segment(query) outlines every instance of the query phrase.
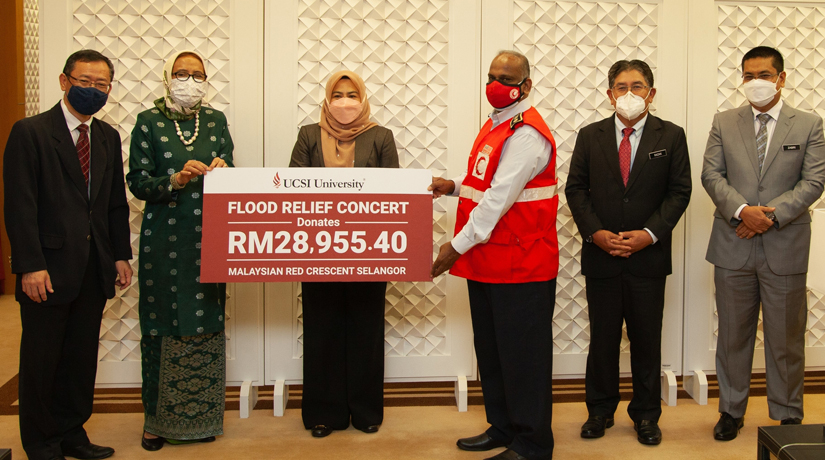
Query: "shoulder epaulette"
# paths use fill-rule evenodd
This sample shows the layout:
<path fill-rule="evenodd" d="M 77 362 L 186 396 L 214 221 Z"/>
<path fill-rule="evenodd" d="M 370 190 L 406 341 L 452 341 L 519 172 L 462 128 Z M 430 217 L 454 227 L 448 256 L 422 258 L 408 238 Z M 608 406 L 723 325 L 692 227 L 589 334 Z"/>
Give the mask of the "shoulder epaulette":
<path fill-rule="evenodd" d="M 524 120 L 523 119 L 523 113 L 518 113 L 517 115 L 512 118 L 510 124 L 510 128 L 511 130 L 515 130 L 518 126 L 518 125 L 523 124 Z"/>

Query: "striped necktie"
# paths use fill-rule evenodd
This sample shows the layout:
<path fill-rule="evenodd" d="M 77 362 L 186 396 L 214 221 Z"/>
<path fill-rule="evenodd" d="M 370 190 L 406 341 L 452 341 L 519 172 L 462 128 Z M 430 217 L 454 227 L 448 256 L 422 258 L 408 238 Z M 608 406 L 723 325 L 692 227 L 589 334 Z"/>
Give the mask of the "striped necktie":
<path fill-rule="evenodd" d="M 768 113 L 762 113 L 756 116 L 760 123 L 760 126 L 756 138 L 759 170 L 761 176 L 767 147 L 768 139 L 768 132 L 766 126 L 771 117 Z"/>
<path fill-rule="evenodd" d="M 76 145 L 76 147 L 80 164 L 87 186 L 89 182 L 90 156 L 90 145 L 89 138 L 87 133 L 89 126 L 85 124 L 80 124 L 77 128 L 79 132 L 79 136 Z"/>

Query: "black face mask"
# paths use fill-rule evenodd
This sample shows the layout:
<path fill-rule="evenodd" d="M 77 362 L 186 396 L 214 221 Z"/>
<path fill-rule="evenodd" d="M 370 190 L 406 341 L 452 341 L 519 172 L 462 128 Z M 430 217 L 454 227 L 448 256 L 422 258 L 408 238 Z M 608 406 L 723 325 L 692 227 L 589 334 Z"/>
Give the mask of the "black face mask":
<path fill-rule="evenodd" d="M 108 94 L 101 91 L 94 87 L 81 87 L 72 85 L 68 92 L 67 97 L 68 101 L 71 105 L 78 113 L 89 116 L 93 115 L 102 109 L 105 105 L 108 98 Z"/>

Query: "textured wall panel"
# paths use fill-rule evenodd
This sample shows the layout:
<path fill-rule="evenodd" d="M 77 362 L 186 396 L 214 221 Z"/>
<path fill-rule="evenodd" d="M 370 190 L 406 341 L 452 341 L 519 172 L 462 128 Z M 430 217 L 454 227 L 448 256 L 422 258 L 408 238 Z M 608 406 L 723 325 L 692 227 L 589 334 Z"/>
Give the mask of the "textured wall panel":
<path fill-rule="evenodd" d="M 445 174 L 447 154 L 448 34 L 449 5 L 447 0 L 300 0 L 298 10 L 298 72 L 297 78 L 298 112 L 295 128 L 319 121 L 326 81 L 333 72 L 345 69 L 358 73 L 365 81 L 374 122 L 393 130 L 402 168 L 431 169 L 434 174 Z M 448 338 L 446 332 L 446 282 L 443 275 L 434 282 L 404 283 L 388 283 L 385 309 L 385 352 L 387 356 L 433 356 L 445 354 Z M 450 239 L 452 229 L 448 227 L 447 206 L 455 206 L 450 202 L 433 204 L 433 248 Z M 294 325 L 297 358 L 302 355 L 302 318 L 300 299 Z"/>
<path fill-rule="evenodd" d="M 39 76 L 40 72 L 39 63 L 39 0 L 25 0 L 23 4 L 24 38 L 24 70 L 25 92 L 25 112 L 27 117 L 38 114 L 40 111 Z"/>
<path fill-rule="evenodd" d="M 206 101 L 212 106 L 225 112 L 231 121 L 229 80 L 230 36 L 229 18 L 230 0 L 174 0 L 170 1 L 138 0 L 126 1 L 74 0 L 72 25 L 73 49 L 91 48 L 101 52 L 112 60 L 115 68 L 115 81 L 107 104 L 98 116 L 116 128 L 122 137 L 124 169 L 128 169 L 128 154 L 131 132 L 138 113 L 153 106 L 153 101 L 164 94 L 160 75 L 166 58 L 175 51 L 195 50 L 205 58 L 209 84 Z M 130 220 L 134 258 L 132 262 L 135 278 L 130 288 L 120 293 L 106 304 L 100 335 L 99 360 L 104 361 L 135 361 L 140 359 L 138 309 L 139 263 L 137 247 L 142 216 L 143 202 L 133 197 L 127 190 L 131 211 Z M 227 340 L 231 339 L 234 302 L 227 299 Z"/>
<path fill-rule="evenodd" d="M 808 313 L 807 320 L 808 332 L 806 336 L 806 346 L 811 347 L 821 347 L 825 346 L 825 293 L 819 292 L 813 289 L 809 289 L 807 297 L 808 299 Z"/>
<path fill-rule="evenodd" d="M 513 1 L 514 21 L 513 30 L 514 48 L 527 56 L 533 66 L 531 76 L 534 85 L 531 96 L 535 106 L 544 117 L 557 142 L 557 167 L 560 191 L 564 189 L 577 133 L 580 128 L 611 115 L 613 110 L 606 95 L 608 70 L 613 63 L 622 59 L 640 59 L 648 63 L 656 76 L 658 53 L 658 18 L 660 7 L 657 2 L 585 2 Z M 581 274 L 580 257 L 582 241 L 571 215 L 564 194 L 560 192 L 560 206 L 557 224 L 560 250 L 560 269 L 557 281 L 557 294 L 553 333 L 556 353 L 574 354 L 587 352 L 589 344 L 589 326 L 584 278 Z M 621 349 L 627 352 L 629 344 L 625 334 Z"/>
<path fill-rule="evenodd" d="M 782 92 L 783 102 L 793 107 L 825 117 L 825 34 L 825 6 L 804 6 L 788 5 L 719 3 L 717 7 L 718 33 L 717 103 L 719 112 L 748 104 L 742 88 L 741 60 L 745 53 L 753 47 L 762 45 L 774 47 L 782 53 L 785 61 L 786 85 Z M 823 346 L 822 297 L 810 291 L 808 298 L 809 318 L 806 338 L 808 346 Z M 714 330 L 712 348 L 716 348 L 718 321 L 714 301 L 712 301 L 714 310 L 712 326 Z M 761 312 L 755 348 L 764 348 Z M 825 202 L 821 198 L 811 208 L 825 208 Z"/>

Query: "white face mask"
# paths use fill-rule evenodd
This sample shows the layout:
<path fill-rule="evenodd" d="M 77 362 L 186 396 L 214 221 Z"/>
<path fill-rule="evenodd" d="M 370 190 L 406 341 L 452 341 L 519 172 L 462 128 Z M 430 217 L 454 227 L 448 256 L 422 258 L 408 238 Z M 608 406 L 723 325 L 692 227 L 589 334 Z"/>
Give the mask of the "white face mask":
<path fill-rule="evenodd" d="M 206 82 L 196 83 L 192 77 L 184 81 L 173 79 L 170 84 L 170 97 L 178 104 L 182 107 L 188 109 L 193 107 L 206 96 Z"/>
<path fill-rule="evenodd" d="M 615 99 L 616 103 L 615 107 L 618 114 L 622 116 L 628 120 L 632 120 L 638 117 L 647 110 L 646 95 L 645 99 L 635 94 L 629 90 L 626 94 Z M 648 95 L 651 94 L 649 90 Z"/>
<path fill-rule="evenodd" d="M 757 107 L 762 107 L 770 103 L 778 92 L 777 85 L 778 83 L 759 79 L 755 79 L 743 84 L 743 89 L 748 100 L 751 104 Z"/>

